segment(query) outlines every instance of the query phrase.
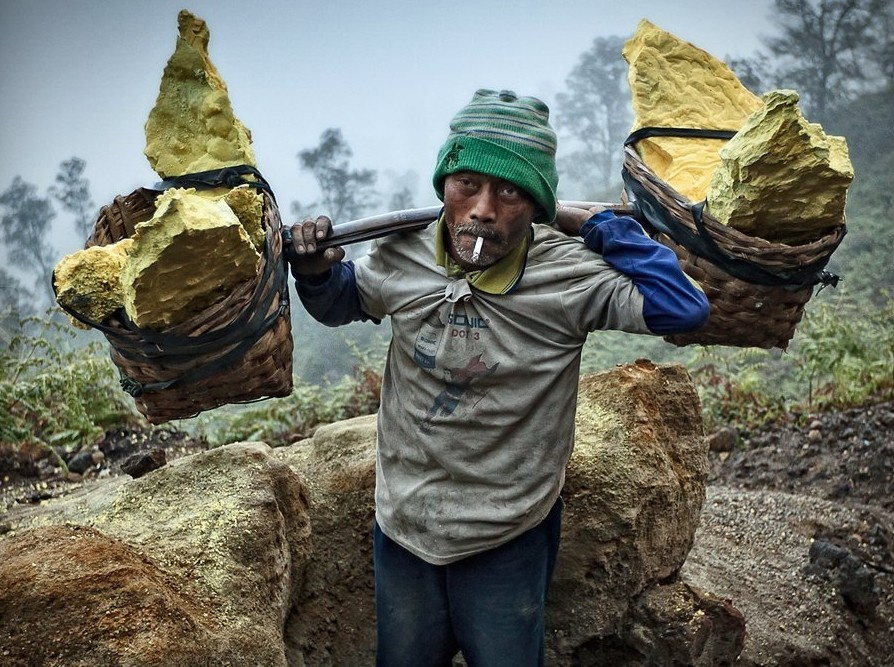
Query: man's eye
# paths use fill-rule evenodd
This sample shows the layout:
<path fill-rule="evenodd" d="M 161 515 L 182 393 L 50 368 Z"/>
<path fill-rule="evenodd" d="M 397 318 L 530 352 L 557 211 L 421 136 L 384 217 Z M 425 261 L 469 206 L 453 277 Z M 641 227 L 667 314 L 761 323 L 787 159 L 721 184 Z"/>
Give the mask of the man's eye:
<path fill-rule="evenodd" d="M 500 195 L 505 199 L 509 201 L 513 201 L 522 198 L 522 194 L 519 188 L 515 186 L 511 185 L 507 185 L 502 187 L 500 191 Z"/>

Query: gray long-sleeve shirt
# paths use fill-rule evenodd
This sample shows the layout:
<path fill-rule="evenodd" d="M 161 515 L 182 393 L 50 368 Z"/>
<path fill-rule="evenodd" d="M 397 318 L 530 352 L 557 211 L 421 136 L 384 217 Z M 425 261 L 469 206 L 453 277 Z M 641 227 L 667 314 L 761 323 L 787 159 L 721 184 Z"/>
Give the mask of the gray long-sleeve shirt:
<path fill-rule="evenodd" d="M 582 242 L 537 224 L 521 277 L 507 294 L 492 294 L 474 288 L 463 275 L 452 276 L 434 261 L 434 228 L 377 241 L 371 253 L 355 263 L 351 277 L 357 289 L 354 297 L 342 284 L 339 299 L 356 298 L 363 313 L 376 319 L 391 318 L 392 338 L 384 373 L 378 425 L 376 517 L 384 533 L 427 562 L 444 564 L 499 545 L 537 525 L 548 513 L 563 486 L 565 468 L 572 449 L 581 350 L 588 333 L 600 329 L 617 329 L 637 333 L 651 332 L 644 310 L 662 327 L 679 330 L 698 326 L 707 314 L 705 297 L 684 277 L 670 251 L 637 232 L 624 230 L 625 221 L 620 227 L 620 239 L 610 240 L 615 231 L 585 227 L 582 234 L 601 233 L 600 246 L 623 241 L 626 235 L 646 253 L 639 260 L 655 259 L 650 268 L 635 260 L 638 250 L 599 255 Z M 311 304 L 335 287 L 301 285 L 302 299 Z M 637 281 L 610 265 L 610 258 L 639 277 Z"/>

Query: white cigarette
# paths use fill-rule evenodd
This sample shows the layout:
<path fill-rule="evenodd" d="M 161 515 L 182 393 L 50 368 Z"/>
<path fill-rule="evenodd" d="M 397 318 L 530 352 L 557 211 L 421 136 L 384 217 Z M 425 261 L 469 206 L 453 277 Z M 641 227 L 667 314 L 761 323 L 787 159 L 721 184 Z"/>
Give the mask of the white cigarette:
<path fill-rule="evenodd" d="M 483 244 L 484 238 L 479 236 L 476 241 L 473 252 L 471 260 L 473 263 L 477 263 L 479 259 Z"/>

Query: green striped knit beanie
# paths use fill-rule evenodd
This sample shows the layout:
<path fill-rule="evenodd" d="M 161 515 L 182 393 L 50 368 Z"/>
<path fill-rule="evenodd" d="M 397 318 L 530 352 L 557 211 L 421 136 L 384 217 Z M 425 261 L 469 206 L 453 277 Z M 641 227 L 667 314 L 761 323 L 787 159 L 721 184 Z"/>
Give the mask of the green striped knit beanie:
<path fill-rule="evenodd" d="M 549 124 L 549 108 L 540 100 L 533 97 L 517 97 L 514 92 L 505 90 L 499 92 L 483 89 L 477 91 L 469 104 L 458 112 L 450 124 L 450 134 L 439 152 L 433 182 L 438 198 L 444 199 L 444 180 L 447 175 L 462 171 L 473 171 L 501 178 L 513 183 L 530 194 L 539 206 L 535 222 L 552 222 L 555 218 L 558 177 L 555 162 L 556 134 Z"/>

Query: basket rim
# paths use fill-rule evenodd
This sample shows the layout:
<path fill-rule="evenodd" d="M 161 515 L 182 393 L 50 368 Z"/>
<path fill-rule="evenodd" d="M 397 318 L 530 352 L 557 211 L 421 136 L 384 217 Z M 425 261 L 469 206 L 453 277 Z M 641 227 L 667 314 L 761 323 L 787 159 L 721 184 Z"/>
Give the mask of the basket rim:
<path fill-rule="evenodd" d="M 627 145 L 622 173 L 626 190 L 642 219 L 688 251 L 709 261 L 733 275 L 751 283 L 786 286 L 801 289 L 821 282 L 833 284 L 839 279 L 824 270 L 831 255 L 843 239 L 847 231 L 845 222 L 830 229 L 816 240 L 802 245 L 784 244 L 749 235 L 721 223 L 704 210 L 705 202 L 694 203 L 661 179 L 644 163 L 634 148 Z"/>
<path fill-rule="evenodd" d="M 803 244 L 789 244 L 770 241 L 761 237 L 749 235 L 720 222 L 705 210 L 702 215 L 705 225 L 717 242 L 735 243 L 760 249 L 772 249 L 782 252 L 802 252 L 813 249 L 822 250 L 846 233 L 846 223 L 843 216 L 841 224 L 832 227 L 819 239 Z M 647 182 L 679 206 L 683 210 L 689 211 L 692 205 L 697 203 L 690 200 L 656 175 L 632 146 L 625 146 L 625 166 L 634 166 L 637 172 L 630 172 L 631 177 L 643 176 Z M 690 216 L 684 216 L 679 220 L 696 231 L 696 226 Z M 641 183 L 643 183 L 643 178 L 637 178 Z"/>

